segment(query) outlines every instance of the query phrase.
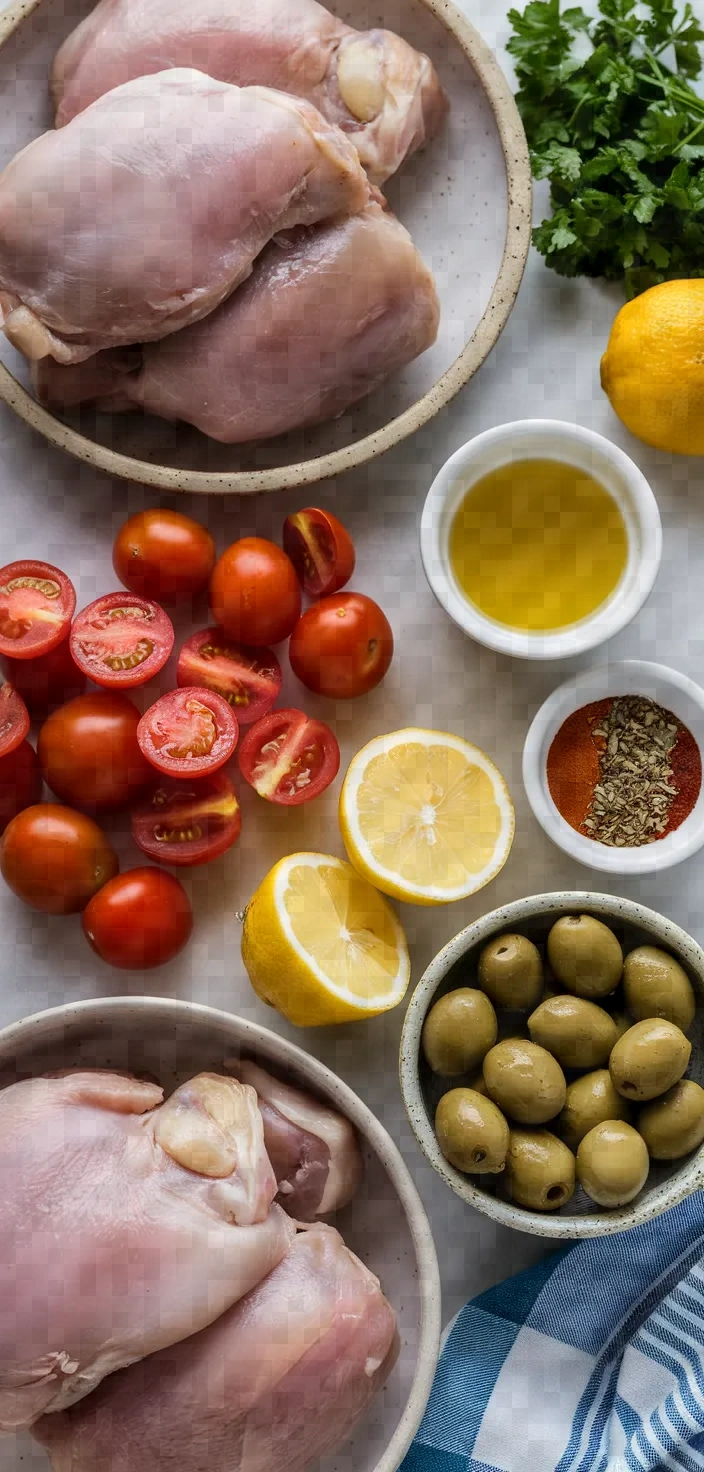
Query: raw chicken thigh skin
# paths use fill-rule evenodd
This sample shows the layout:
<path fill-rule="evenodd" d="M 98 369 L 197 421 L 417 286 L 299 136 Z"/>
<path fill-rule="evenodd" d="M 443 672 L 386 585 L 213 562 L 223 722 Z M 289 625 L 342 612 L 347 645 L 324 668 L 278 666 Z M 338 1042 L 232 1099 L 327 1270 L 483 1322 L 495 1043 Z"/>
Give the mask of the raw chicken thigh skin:
<path fill-rule="evenodd" d="M 135 80 L 106 94 L 62 130 L 46 133 L 25 148 L 0 175 L 0 321 L 9 340 L 31 360 L 50 355 L 65 363 L 82 361 L 104 347 L 157 340 L 208 315 L 249 275 L 254 260 L 277 231 L 363 209 L 369 197 L 369 185 L 351 142 L 306 101 L 261 87 L 239 88 L 184 68 Z"/>
<path fill-rule="evenodd" d="M 0 1430 L 26 1428 L 44 1412 L 62 1409 L 90 1392 L 107 1374 L 203 1329 L 251 1289 L 283 1258 L 294 1232 L 293 1222 L 272 1201 L 277 1186 L 264 1148 L 255 1091 L 224 1077 L 203 1074 L 177 1090 L 163 1106 L 160 1087 L 106 1071 L 77 1071 L 65 1076 L 39 1077 L 14 1084 L 0 1092 Z"/>
<path fill-rule="evenodd" d="M 91 400 L 107 411 L 143 410 L 170 420 L 186 420 L 214 439 L 230 444 L 261 440 L 335 417 L 377 388 L 392 373 L 426 350 L 436 338 L 440 310 L 433 281 L 405 228 L 374 200 L 363 213 L 338 222 L 275 239 L 262 256 L 248 281 L 211 317 L 159 343 L 145 346 L 140 367 L 132 355 L 111 354 L 81 367 L 63 368 L 46 360 L 35 372 L 35 387 L 41 402 L 66 408 Z"/>
<path fill-rule="evenodd" d="M 430 60 L 392 32 L 379 29 L 363 32 L 353 30 L 312 0 L 107 0 L 103 0 L 64 42 L 54 61 L 52 80 L 57 126 L 62 126 L 106 91 L 133 78 L 171 67 L 195 67 L 216 78 L 243 86 L 262 84 L 309 99 L 331 122 L 343 128 L 353 142 L 372 182 L 379 184 L 397 170 L 405 158 L 435 135 L 445 116 L 447 101 Z"/>
<path fill-rule="evenodd" d="M 376 1279 L 345 1246 L 335 1230 L 318 1224 L 296 1236 L 285 1259 L 244 1300 L 190 1342 L 172 1347 L 110 1378 L 86 1401 L 63 1414 L 44 1418 L 35 1428 L 35 1435 L 49 1450 L 53 1472 L 195 1472 L 300 1472 L 312 1460 L 340 1445 L 388 1375 L 397 1354 L 396 1318 Z"/>

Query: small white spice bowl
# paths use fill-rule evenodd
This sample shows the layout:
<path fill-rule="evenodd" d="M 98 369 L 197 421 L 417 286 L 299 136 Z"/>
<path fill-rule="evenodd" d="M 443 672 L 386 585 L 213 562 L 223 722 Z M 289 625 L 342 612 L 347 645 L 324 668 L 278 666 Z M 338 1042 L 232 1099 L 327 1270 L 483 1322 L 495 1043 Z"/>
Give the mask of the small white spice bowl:
<path fill-rule="evenodd" d="M 637 848 L 615 848 L 589 838 L 573 829 L 560 813 L 549 791 L 547 777 L 547 759 L 552 741 L 563 724 L 577 709 L 608 697 L 630 695 L 647 697 L 674 714 L 690 731 L 704 753 L 704 690 L 679 672 L 655 663 L 636 661 L 621 661 L 598 667 L 569 679 L 548 698 L 538 711 L 527 734 L 523 755 L 523 780 L 527 796 L 534 814 L 546 833 L 562 850 L 588 867 L 613 874 L 646 874 L 672 867 L 692 855 L 704 845 L 704 787 L 691 813 L 675 831 L 663 838 Z"/>
<path fill-rule="evenodd" d="M 662 551 L 662 533 L 658 506 L 649 484 L 634 462 L 617 446 L 591 430 L 562 421 L 528 420 L 509 423 L 481 434 L 457 450 L 438 473 L 427 496 L 421 520 L 420 549 L 426 577 L 439 603 L 465 633 L 485 646 L 514 657 L 543 660 L 571 657 L 600 645 L 624 628 L 637 614 L 650 593 L 658 572 Z M 542 458 L 562 462 L 593 475 L 615 499 L 625 521 L 629 549 L 627 565 L 611 596 L 589 616 L 573 624 L 547 633 L 518 630 L 489 618 L 467 598 L 456 579 L 450 563 L 449 546 L 451 525 L 462 501 L 471 486 L 491 472 L 511 463 Z"/>

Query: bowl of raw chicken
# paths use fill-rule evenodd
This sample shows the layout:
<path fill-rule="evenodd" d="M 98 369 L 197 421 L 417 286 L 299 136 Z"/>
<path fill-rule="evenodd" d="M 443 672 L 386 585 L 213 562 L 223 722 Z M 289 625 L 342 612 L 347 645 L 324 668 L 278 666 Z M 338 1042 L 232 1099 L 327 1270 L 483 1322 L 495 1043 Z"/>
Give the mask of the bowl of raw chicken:
<path fill-rule="evenodd" d="M 313 1465 L 321 1472 L 395 1472 L 425 1410 L 437 1358 L 440 1307 L 437 1262 L 424 1209 L 396 1147 L 367 1107 L 325 1066 L 267 1030 L 223 1012 L 174 1000 L 120 998 L 66 1005 L 26 1019 L 0 1032 L 0 1237 L 6 1270 L 0 1317 L 0 1468 L 29 1467 L 32 1472 L 203 1472 L 300 1472 Z"/>
<path fill-rule="evenodd" d="M 334 13 L 311 0 L 99 0 L 14 0 L 0 18 L 0 397 L 50 442 L 111 473 L 167 490 L 248 492 L 314 482 L 372 459 L 429 421 L 473 375 L 495 343 L 515 301 L 530 243 L 531 181 L 525 138 L 509 86 L 479 34 L 448 0 L 390 0 L 380 16 L 367 0 L 341 0 Z"/>

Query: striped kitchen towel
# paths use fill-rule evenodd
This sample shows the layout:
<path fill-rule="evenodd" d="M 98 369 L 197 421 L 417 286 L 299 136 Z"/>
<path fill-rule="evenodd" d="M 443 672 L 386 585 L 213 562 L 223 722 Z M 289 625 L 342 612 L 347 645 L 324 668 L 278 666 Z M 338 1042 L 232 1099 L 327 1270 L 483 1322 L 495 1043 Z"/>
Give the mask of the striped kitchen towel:
<path fill-rule="evenodd" d="M 701 1191 L 672 1210 L 642 1226 L 617 1235 L 571 1245 L 471 1301 L 458 1316 L 447 1338 L 424 1419 L 401 1472 L 632 1472 L 665 1469 L 704 1472 L 704 1196 Z"/>

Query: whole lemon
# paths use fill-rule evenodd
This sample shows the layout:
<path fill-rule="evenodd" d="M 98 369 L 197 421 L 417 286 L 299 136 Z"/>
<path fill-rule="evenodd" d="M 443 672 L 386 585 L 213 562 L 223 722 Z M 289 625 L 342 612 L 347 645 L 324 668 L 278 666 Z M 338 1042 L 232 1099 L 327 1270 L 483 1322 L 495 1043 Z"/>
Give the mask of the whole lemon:
<path fill-rule="evenodd" d="M 617 415 L 633 434 L 646 443 L 666 451 L 690 455 L 704 455 L 704 280 L 682 279 L 655 286 L 625 305 L 619 312 L 612 327 L 609 343 L 601 363 L 601 383 Z"/>

